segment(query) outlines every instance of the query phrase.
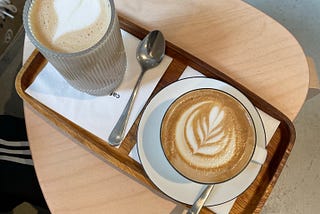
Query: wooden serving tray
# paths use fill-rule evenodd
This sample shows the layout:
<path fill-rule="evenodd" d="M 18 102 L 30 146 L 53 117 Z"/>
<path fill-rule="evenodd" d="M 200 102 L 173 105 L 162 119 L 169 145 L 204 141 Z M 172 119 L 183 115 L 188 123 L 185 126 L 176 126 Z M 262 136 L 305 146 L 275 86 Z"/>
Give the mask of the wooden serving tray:
<path fill-rule="evenodd" d="M 238 197 L 230 213 L 247 213 L 260 212 L 276 182 L 285 164 L 293 146 L 295 139 L 295 130 L 291 121 L 283 114 L 275 108 L 249 90 L 221 72 L 183 50 L 168 42 L 166 44 L 166 54 L 174 59 L 159 82 L 149 100 L 161 89 L 167 85 L 177 80 L 187 66 L 192 67 L 202 73 L 206 76 L 224 81 L 237 88 L 249 98 L 254 105 L 271 116 L 280 121 L 280 124 L 267 147 L 268 153 L 267 160 L 263 165 L 256 179 L 246 191 Z M 19 95 L 35 109 L 61 129 L 71 135 L 88 148 L 128 174 L 135 177 L 151 188 L 157 188 L 148 178 L 141 165 L 127 155 L 136 143 L 136 133 L 141 113 L 135 122 L 129 133 L 119 148 L 112 147 L 104 141 L 85 130 L 58 114 L 29 95 L 24 92 L 28 88 L 47 62 L 47 61 L 36 49 L 18 74 L 16 80 L 16 88 Z M 121 28 L 135 36 L 141 39 L 149 32 L 119 16 Z M 213 213 L 208 209 L 202 209 L 202 213 Z"/>

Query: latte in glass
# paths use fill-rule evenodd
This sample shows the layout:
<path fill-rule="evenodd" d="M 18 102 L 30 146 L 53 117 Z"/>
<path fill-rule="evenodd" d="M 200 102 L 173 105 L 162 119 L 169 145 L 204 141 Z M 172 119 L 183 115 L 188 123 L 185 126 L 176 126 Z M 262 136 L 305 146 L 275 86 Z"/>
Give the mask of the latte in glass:
<path fill-rule="evenodd" d="M 221 91 L 213 89 L 199 89 L 185 93 L 174 101 L 168 109 L 162 121 L 161 130 L 161 143 L 165 156 L 173 167 L 181 174 L 187 178 L 196 182 L 203 183 L 220 183 L 228 180 L 239 174 L 247 165 L 250 161 L 254 152 L 256 142 L 254 125 L 251 117 L 243 105 L 236 99 L 230 95 Z"/>
<path fill-rule="evenodd" d="M 23 17 L 24 26 L 27 35 L 31 41 L 48 61 L 52 64 L 68 83 L 76 89 L 92 95 L 97 95 L 101 96 L 110 94 L 119 86 L 123 79 L 126 69 L 127 63 L 125 51 L 118 20 L 113 0 L 26 0 Z"/>

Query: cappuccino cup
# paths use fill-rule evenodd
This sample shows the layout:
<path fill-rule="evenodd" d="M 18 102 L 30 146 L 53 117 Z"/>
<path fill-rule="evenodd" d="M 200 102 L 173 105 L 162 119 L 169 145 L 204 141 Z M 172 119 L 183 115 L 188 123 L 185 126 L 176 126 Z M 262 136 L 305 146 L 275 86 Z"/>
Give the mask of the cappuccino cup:
<path fill-rule="evenodd" d="M 126 57 L 118 20 L 113 0 L 74 0 L 70 1 L 60 0 L 27 0 L 24 7 L 23 20 L 25 31 L 30 40 L 42 54 L 57 70 L 71 86 L 83 92 L 93 95 L 101 96 L 110 94 L 119 86 L 123 79 L 127 64 Z"/>
<path fill-rule="evenodd" d="M 171 104 L 162 118 L 160 134 L 161 145 L 164 153 L 168 161 L 176 171 L 186 178 L 195 182 L 206 184 L 215 184 L 224 182 L 233 178 L 243 171 L 251 161 L 262 165 L 265 160 L 267 153 L 265 148 L 258 147 L 256 141 L 256 130 L 252 118 L 246 109 L 237 99 L 225 92 L 216 89 L 204 88 L 190 91 L 180 96 Z"/>

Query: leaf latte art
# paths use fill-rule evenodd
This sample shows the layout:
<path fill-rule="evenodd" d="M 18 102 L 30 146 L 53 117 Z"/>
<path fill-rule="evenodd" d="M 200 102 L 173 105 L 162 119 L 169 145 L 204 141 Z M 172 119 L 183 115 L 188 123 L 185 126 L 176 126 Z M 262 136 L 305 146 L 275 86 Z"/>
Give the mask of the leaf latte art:
<path fill-rule="evenodd" d="M 183 133 L 182 140 L 177 142 L 177 147 L 179 148 L 183 147 L 179 143 L 185 141 L 191 149 L 193 154 L 201 154 L 209 156 L 222 155 L 225 157 L 218 160 L 222 160 L 213 164 L 219 165 L 229 160 L 231 155 L 234 153 L 235 145 L 235 128 L 232 122 L 232 115 L 226 115 L 223 110 L 218 107 L 207 101 L 205 101 L 190 107 L 187 111 L 183 113 L 181 119 L 177 125 L 184 128 Z M 228 124 L 232 124 L 232 126 L 228 126 Z M 224 152 L 229 151 L 231 152 Z"/>
<path fill-rule="evenodd" d="M 204 177 L 210 175 L 218 176 L 218 180 L 222 179 L 227 175 L 243 168 L 251 157 L 255 143 L 255 137 L 253 125 L 250 117 L 244 107 L 235 99 L 229 95 L 219 91 L 211 89 L 202 89 L 190 92 L 177 99 L 169 108 L 162 122 L 161 141 L 165 154 L 169 161 L 177 170 L 183 174 L 192 174 L 192 176 L 200 176 Z"/>

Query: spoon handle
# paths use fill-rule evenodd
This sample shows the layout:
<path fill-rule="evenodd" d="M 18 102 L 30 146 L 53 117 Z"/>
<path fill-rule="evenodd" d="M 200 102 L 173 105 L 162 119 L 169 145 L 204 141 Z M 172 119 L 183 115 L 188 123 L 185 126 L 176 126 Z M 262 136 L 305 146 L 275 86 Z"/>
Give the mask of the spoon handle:
<path fill-rule="evenodd" d="M 129 118 L 133 105 L 135 99 L 141 82 L 143 76 L 145 72 L 145 70 L 143 67 L 142 70 L 136 83 L 134 87 L 133 91 L 127 104 L 120 117 L 112 131 L 108 139 L 109 144 L 113 146 L 118 146 L 122 140 L 123 140 L 125 131 Z"/>
<path fill-rule="evenodd" d="M 203 206 L 207 200 L 208 196 L 209 196 L 213 189 L 214 185 L 208 185 L 203 191 L 199 197 L 194 203 L 190 209 L 188 210 L 187 214 L 198 214 Z"/>

